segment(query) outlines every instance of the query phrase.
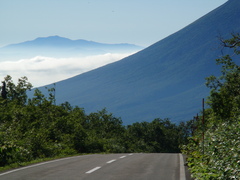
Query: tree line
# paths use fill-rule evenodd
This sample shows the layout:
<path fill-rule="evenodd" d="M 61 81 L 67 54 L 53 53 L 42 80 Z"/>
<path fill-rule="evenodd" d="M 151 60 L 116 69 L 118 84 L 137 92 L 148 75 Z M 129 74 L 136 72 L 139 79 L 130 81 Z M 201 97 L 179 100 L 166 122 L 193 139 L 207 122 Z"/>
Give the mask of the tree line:
<path fill-rule="evenodd" d="M 27 95 L 27 91 L 31 90 L 32 84 L 28 82 L 27 77 L 23 77 L 18 80 L 17 85 L 13 82 L 12 77 L 8 75 L 4 78 L 3 85 L 1 86 L 0 109 L 0 166 L 4 166 L 15 163 L 19 164 L 41 158 L 73 155 L 81 153 L 116 153 L 139 152 L 148 152 L 152 153 L 165 152 L 175 153 L 180 152 L 179 145 L 185 143 L 190 135 L 190 124 L 182 122 L 178 125 L 174 124 L 168 119 L 155 119 L 151 122 L 138 122 L 125 126 L 121 119 L 108 112 L 105 108 L 99 111 L 86 114 L 83 108 L 77 106 L 73 107 L 70 103 L 66 102 L 59 105 L 55 104 L 54 88 L 48 89 L 48 96 L 44 95 L 40 90 L 35 89 L 34 96 L 30 98 Z"/>

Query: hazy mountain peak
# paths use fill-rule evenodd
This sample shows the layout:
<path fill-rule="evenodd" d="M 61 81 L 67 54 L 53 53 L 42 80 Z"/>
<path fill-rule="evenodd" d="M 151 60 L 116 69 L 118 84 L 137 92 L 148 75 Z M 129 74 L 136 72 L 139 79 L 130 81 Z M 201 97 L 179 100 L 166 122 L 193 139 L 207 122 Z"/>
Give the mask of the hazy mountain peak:
<path fill-rule="evenodd" d="M 53 36 L 43 37 L 39 37 L 32 41 L 48 40 L 53 40 L 51 41 L 58 40 L 65 40 L 69 41 L 70 39 L 63 37 L 61 37 L 57 35 Z"/>
<path fill-rule="evenodd" d="M 89 56 L 100 54 L 113 53 L 130 53 L 138 51 L 144 48 L 133 44 L 122 43 L 120 44 L 110 44 L 100 43 L 92 41 L 82 40 L 84 39 L 73 40 L 55 35 L 56 36 L 43 37 L 39 37 L 33 40 L 28 41 L 16 44 L 13 44 L 0 48 L 0 59 L 9 60 L 17 60 L 23 58 L 30 58 L 41 55 L 42 56 L 60 57 Z"/>
<path fill-rule="evenodd" d="M 73 41 L 71 40 L 70 39 L 58 36 L 50 36 L 48 37 L 41 37 L 34 39 L 36 40 L 29 41 L 25 43 L 26 44 L 30 46 L 58 46 L 67 45 Z M 22 43 L 24 44 L 24 42 Z"/>

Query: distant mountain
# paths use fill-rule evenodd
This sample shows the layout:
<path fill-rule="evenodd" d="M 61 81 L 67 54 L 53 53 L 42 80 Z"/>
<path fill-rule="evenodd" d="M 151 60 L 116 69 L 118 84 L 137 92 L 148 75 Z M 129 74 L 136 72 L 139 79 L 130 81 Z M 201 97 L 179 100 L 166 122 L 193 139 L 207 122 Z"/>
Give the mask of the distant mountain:
<path fill-rule="evenodd" d="M 139 121 L 151 121 L 155 118 L 169 118 L 174 122 L 184 121 L 189 120 L 201 110 L 201 104 L 202 98 L 208 96 L 209 90 L 205 85 L 205 78 L 213 74 L 217 75 L 219 71 L 219 67 L 215 64 L 215 59 L 221 55 L 222 49 L 220 46 L 219 37 L 228 38 L 232 32 L 240 32 L 240 0 L 229 0 L 229 1 L 186 27 L 179 31 L 145 49 L 135 54 L 116 62 L 66 80 L 62 81 L 56 83 L 56 95 L 57 103 L 68 101 L 73 105 L 77 105 L 84 108 L 87 113 L 99 110 L 105 107 L 116 116 L 122 118 L 124 124 L 129 124 Z M 42 86 L 41 90 L 45 90 Z"/>
<path fill-rule="evenodd" d="M 135 52 L 144 48 L 142 47 L 131 44 L 124 43 L 120 44 L 107 44 L 84 40 L 71 40 L 67 38 L 56 36 L 51 36 L 49 37 L 41 37 L 31 41 L 28 41 L 16 44 L 13 44 L 0 48 L 0 61 L 13 60 L 17 60 L 21 58 L 29 58 L 40 55 L 42 56 L 65 57 L 82 56 L 86 56 L 99 54 L 112 53 L 124 53 Z"/>

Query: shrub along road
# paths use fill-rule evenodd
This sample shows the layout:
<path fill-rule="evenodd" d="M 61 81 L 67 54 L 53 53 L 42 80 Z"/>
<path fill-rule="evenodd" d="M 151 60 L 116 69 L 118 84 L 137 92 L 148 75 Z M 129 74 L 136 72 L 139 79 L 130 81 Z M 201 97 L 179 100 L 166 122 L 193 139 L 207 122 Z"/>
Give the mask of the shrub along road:
<path fill-rule="evenodd" d="M 162 153 L 151 154 L 140 153 L 136 154 L 125 154 L 89 155 L 79 156 L 55 160 L 29 166 L 5 172 L 0 174 L 0 180 L 9 180 L 13 179 L 16 180 L 21 179 L 28 180 L 32 180 L 36 179 L 40 180 L 54 180 L 69 179 L 73 180 L 77 179 L 88 180 L 105 179 L 118 180 L 122 179 L 127 180 L 137 179 L 140 180 L 147 179 L 156 180 L 154 179 L 161 180 L 186 180 L 185 171 L 183 163 L 183 159 L 181 154 L 166 154 Z"/>

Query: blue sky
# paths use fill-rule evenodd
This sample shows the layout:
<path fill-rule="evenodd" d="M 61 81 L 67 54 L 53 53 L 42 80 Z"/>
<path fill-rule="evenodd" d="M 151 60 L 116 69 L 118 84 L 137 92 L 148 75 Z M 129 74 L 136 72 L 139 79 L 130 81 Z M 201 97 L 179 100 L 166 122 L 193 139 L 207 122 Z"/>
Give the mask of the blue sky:
<path fill-rule="evenodd" d="M 214 9 L 228 1 L 226 0 L 0 0 L 0 47 L 6 45 L 34 39 L 38 37 L 45 37 L 54 35 L 58 35 L 72 39 L 83 39 L 106 43 L 130 43 L 144 46 L 148 46 L 179 30 Z"/>

